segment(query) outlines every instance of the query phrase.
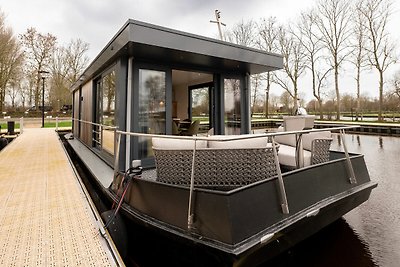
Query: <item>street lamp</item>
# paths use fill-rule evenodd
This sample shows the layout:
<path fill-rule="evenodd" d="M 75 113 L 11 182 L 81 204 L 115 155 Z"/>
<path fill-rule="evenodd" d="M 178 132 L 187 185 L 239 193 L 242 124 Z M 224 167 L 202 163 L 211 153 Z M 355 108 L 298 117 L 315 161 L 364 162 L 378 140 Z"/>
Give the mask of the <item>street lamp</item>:
<path fill-rule="evenodd" d="M 42 128 L 44 128 L 44 116 L 45 112 L 44 108 L 45 104 L 44 100 L 45 90 L 45 79 L 49 73 L 48 71 L 41 70 L 38 72 L 41 76 L 43 84 L 42 82 Z"/>

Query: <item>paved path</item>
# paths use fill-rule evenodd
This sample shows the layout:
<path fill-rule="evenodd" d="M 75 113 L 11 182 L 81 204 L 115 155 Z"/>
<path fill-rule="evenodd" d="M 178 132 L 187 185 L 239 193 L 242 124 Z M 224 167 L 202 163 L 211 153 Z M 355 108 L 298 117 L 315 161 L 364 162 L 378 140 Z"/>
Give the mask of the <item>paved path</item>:
<path fill-rule="evenodd" d="M 25 129 L 23 133 L 4 149 L 0 153 L 0 266 L 113 266 L 117 265 L 105 239 L 99 235 L 98 224 L 82 189 L 76 177 L 54 129 L 42 129 Z"/>

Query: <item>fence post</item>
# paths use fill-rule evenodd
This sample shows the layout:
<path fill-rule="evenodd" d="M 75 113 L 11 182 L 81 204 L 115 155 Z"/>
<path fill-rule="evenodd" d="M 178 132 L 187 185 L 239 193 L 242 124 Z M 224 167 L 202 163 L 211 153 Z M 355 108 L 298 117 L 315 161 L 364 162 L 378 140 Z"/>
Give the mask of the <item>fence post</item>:
<path fill-rule="evenodd" d="M 20 119 L 20 134 L 24 133 L 23 132 L 23 126 L 24 128 L 23 123 L 24 121 L 22 116 Z"/>
<path fill-rule="evenodd" d="M 58 133 L 58 116 L 56 116 L 56 130 Z"/>

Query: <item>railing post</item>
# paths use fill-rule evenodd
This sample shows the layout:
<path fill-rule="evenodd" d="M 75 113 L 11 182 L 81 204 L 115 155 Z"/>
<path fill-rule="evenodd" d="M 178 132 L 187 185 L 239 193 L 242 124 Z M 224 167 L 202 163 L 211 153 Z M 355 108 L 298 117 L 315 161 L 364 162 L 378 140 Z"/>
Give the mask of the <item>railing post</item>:
<path fill-rule="evenodd" d="M 197 145 L 197 139 L 195 139 L 193 152 L 192 163 L 191 175 L 190 188 L 189 198 L 188 211 L 188 230 L 191 230 L 193 227 L 194 219 L 194 215 L 192 210 L 193 208 L 193 202 L 194 184 L 194 180 L 195 170 L 194 172 L 195 166 L 195 157 Z"/>
<path fill-rule="evenodd" d="M 118 132 L 117 133 L 117 128 L 114 128 L 114 180 L 117 176 L 117 175 L 119 168 L 119 151 L 120 141 L 121 139 Z"/>
<path fill-rule="evenodd" d="M 348 174 L 349 172 L 349 179 L 351 184 L 356 184 L 357 182 L 355 174 L 350 158 L 345 141 L 344 134 L 344 129 L 341 129 L 340 131 L 340 135 L 342 142 L 345 154 L 347 165 L 346 163 Z"/>
<path fill-rule="evenodd" d="M 296 168 L 298 169 L 304 167 L 304 152 L 302 138 L 302 134 L 295 134 L 296 146 L 296 152 L 295 156 L 296 162 Z"/>
<path fill-rule="evenodd" d="M 101 151 L 103 151 L 103 125 L 101 124 L 99 124 L 99 134 L 100 138 L 99 139 L 99 143 Z"/>
<path fill-rule="evenodd" d="M 275 161 L 278 179 L 279 189 L 279 193 L 282 211 L 285 214 L 289 214 L 289 210 L 287 198 L 285 188 L 283 179 L 279 163 L 277 151 L 274 139 L 274 136 L 271 136 L 272 145 Z"/>

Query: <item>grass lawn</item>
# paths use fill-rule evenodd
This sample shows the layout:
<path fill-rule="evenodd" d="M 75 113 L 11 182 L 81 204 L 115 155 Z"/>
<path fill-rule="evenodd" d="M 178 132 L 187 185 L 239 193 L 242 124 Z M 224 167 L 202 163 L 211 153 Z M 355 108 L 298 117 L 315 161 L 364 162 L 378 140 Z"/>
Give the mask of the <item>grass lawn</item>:
<path fill-rule="evenodd" d="M 72 121 L 59 121 L 58 123 L 58 127 L 72 127 Z M 47 128 L 54 128 L 56 127 L 56 123 L 55 121 L 53 122 L 45 122 L 45 123 L 44 127 Z"/>
<path fill-rule="evenodd" d="M 72 121 L 59 121 L 58 123 L 58 127 L 72 127 Z M 54 128 L 56 127 L 56 123 L 55 121 L 47 122 L 45 120 L 45 128 Z M 7 123 L 0 123 L 0 126 L 3 131 L 7 129 L 8 129 Z M 15 129 L 20 129 L 20 123 L 15 123 L 14 128 Z"/>
<path fill-rule="evenodd" d="M 3 129 L 8 129 L 7 123 L 0 123 L 0 124 L 1 129 L 5 130 Z M 19 129 L 20 128 L 20 124 L 19 123 L 15 123 L 14 125 L 14 129 Z"/>

